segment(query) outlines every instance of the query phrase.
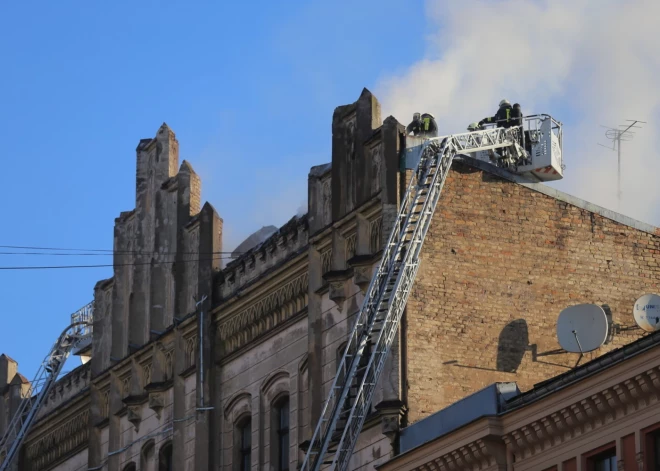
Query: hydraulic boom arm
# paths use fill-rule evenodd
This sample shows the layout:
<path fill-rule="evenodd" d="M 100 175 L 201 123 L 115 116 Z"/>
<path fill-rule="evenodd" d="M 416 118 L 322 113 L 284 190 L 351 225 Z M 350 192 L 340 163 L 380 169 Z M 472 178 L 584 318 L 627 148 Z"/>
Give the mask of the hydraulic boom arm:
<path fill-rule="evenodd" d="M 0 441 L 0 471 L 5 471 L 9 469 L 37 415 L 38 411 L 58 377 L 67 358 L 75 347 L 91 335 L 91 319 L 79 320 L 72 316 L 72 324 L 63 331 L 40 366 L 36 375 L 13 417 Z"/>
<path fill-rule="evenodd" d="M 457 154 L 496 149 L 507 149 L 512 156 L 524 152 L 518 144 L 522 126 L 507 128 L 496 128 L 431 139 L 425 142 L 415 176 L 411 180 L 377 270 L 373 277 L 355 323 L 300 471 L 319 471 L 327 466 L 332 471 L 346 471 L 360 432 L 369 410 L 372 399 L 419 267 L 419 255 L 453 159 Z"/>

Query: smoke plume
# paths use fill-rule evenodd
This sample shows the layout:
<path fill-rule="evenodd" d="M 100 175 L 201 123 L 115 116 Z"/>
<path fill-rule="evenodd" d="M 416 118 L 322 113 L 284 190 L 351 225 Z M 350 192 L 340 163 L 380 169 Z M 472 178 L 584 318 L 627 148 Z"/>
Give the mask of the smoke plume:
<path fill-rule="evenodd" d="M 384 116 L 392 114 L 406 125 L 415 111 L 434 113 L 442 133 L 464 132 L 469 123 L 494 114 L 502 97 L 521 104 L 525 114 L 547 113 L 564 123 L 564 180 L 551 185 L 594 203 L 656 225 L 660 222 L 660 212 L 657 208 L 660 191 L 655 179 L 660 169 L 660 160 L 656 154 L 660 141 L 655 130 L 660 109 L 660 55 L 656 52 L 660 39 L 660 2 L 653 0 L 565 0 L 531 1 L 518 0 L 455 2 L 437 0 L 426 3 L 426 17 L 432 32 L 420 46 L 425 51 L 424 58 L 396 75 L 382 78 L 375 92 L 383 104 Z M 616 193 L 617 169 L 616 153 L 597 144 L 611 145 L 601 125 L 616 127 L 629 119 L 648 121 L 622 149 L 622 203 L 618 205 Z"/>

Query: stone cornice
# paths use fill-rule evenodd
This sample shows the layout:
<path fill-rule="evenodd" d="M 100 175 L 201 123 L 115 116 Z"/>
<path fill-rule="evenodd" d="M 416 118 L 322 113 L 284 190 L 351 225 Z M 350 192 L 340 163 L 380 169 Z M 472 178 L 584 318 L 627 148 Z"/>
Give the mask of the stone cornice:
<path fill-rule="evenodd" d="M 235 292 L 228 298 L 223 300 L 212 308 L 211 313 L 216 324 L 223 322 L 237 313 L 237 312 L 242 311 L 256 300 L 266 295 L 286 282 L 290 278 L 295 277 L 299 274 L 307 271 L 308 261 L 307 251 L 298 254 L 284 263 L 273 268 L 268 272 L 244 286 L 239 290 Z"/>
<path fill-rule="evenodd" d="M 243 308 L 219 320 L 217 324 L 217 334 L 220 341 L 220 349 L 223 355 L 228 355 L 286 321 L 307 307 L 308 287 L 308 272 L 305 271 L 289 278 L 284 282 L 280 282 L 279 287 L 262 296 L 252 296 L 253 301 Z"/>
<path fill-rule="evenodd" d="M 380 471 L 438 471 L 461 470 L 481 470 L 497 464 L 503 464 L 505 459 L 505 446 L 499 438 L 502 431 L 498 417 L 485 417 L 470 424 L 454 433 L 440 437 L 416 448 L 392 460 L 377 468 Z"/>
<path fill-rule="evenodd" d="M 273 272 L 305 252 L 308 245 L 308 222 L 307 215 L 300 217 L 294 217 L 270 237 L 231 262 L 215 277 L 213 289 L 213 298 L 216 303 L 230 299 L 254 283 L 260 281 Z"/>
<path fill-rule="evenodd" d="M 58 408 L 53 414 L 41 420 L 29 434 L 25 446 L 25 455 L 28 463 L 27 469 L 34 471 L 48 469 L 84 448 L 87 444 L 89 428 L 89 395 L 87 390 L 85 394 L 78 397 L 76 403 L 63 407 Z"/>
<path fill-rule="evenodd" d="M 547 449 L 568 442 L 646 407 L 657 404 L 660 397 L 660 367 L 653 366 L 606 388 L 592 391 L 586 395 L 576 395 L 576 399 L 560 408 L 545 407 L 546 414 L 532 421 L 513 427 L 507 427 L 503 438 L 508 447 L 516 454 L 517 459 L 526 459 Z"/>
<path fill-rule="evenodd" d="M 652 369 L 660 363 L 660 347 L 631 358 L 629 358 L 624 362 L 614 364 L 591 377 L 582 379 L 561 389 L 555 390 L 549 395 L 537 398 L 534 402 L 524 404 L 511 408 L 509 404 L 516 404 L 516 398 L 508 402 L 504 409 L 503 424 L 506 430 L 512 430 L 541 419 L 546 416 L 548 410 L 557 411 L 570 406 L 579 398 L 588 397 L 594 393 L 605 390 L 621 383 L 622 378 L 633 378 L 637 375 Z"/>

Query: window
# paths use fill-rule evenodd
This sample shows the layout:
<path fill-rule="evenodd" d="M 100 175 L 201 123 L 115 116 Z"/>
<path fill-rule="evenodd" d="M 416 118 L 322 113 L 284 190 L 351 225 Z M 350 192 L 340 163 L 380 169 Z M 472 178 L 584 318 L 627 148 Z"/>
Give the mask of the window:
<path fill-rule="evenodd" d="M 172 443 L 167 443 L 161 447 L 159 454 L 159 471 L 173 471 L 172 456 Z"/>
<path fill-rule="evenodd" d="M 140 471 L 156 471 L 155 446 L 154 442 L 155 441 L 151 440 L 143 446 L 141 453 L 140 462 Z"/>
<path fill-rule="evenodd" d="M 653 451 L 651 452 L 654 460 L 654 466 L 653 471 L 660 471 L 660 430 L 655 432 L 652 436 L 653 444 Z"/>
<path fill-rule="evenodd" d="M 660 428 L 646 434 L 645 444 L 646 444 L 645 454 L 646 456 L 646 469 L 650 471 L 660 471 Z"/>
<path fill-rule="evenodd" d="M 248 417 L 240 422 L 236 428 L 235 437 L 235 451 L 236 449 L 235 458 L 236 466 L 233 468 L 239 471 L 249 471 L 251 467 L 251 436 L 252 432 L 251 427 L 251 419 Z"/>
<path fill-rule="evenodd" d="M 131 462 L 123 468 L 123 471 L 136 471 L 136 464 Z"/>
<path fill-rule="evenodd" d="M 600 453 L 589 458 L 587 464 L 588 462 L 587 471 L 617 471 L 616 451 L 614 448 L 601 453 Z"/>
<path fill-rule="evenodd" d="M 274 453 L 273 454 L 273 461 L 276 471 L 288 471 L 289 467 L 289 398 L 285 397 L 275 402 L 273 410 L 273 428 L 274 434 L 270 434 L 274 439 L 272 441 Z"/>

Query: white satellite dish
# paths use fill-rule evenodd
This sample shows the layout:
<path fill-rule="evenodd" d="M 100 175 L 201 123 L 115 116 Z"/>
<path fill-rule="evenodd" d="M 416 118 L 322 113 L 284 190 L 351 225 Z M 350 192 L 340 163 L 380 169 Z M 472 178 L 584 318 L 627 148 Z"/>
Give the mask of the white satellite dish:
<path fill-rule="evenodd" d="M 609 325 L 605 311 L 599 306 L 592 304 L 582 304 L 569 307 L 563 310 L 560 314 L 557 321 L 557 335 L 560 346 L 567 352 L 584 353 L 597 349 L 606 341 Z"/>
<path fill-rule="evenodd" d="M 636 301 L 633 309 L 633 313 L 635 321 L 639 327 L 648 332 L 652 332 L 660 330 L 660 296 L 653 294 L 645 294 Z"/>

